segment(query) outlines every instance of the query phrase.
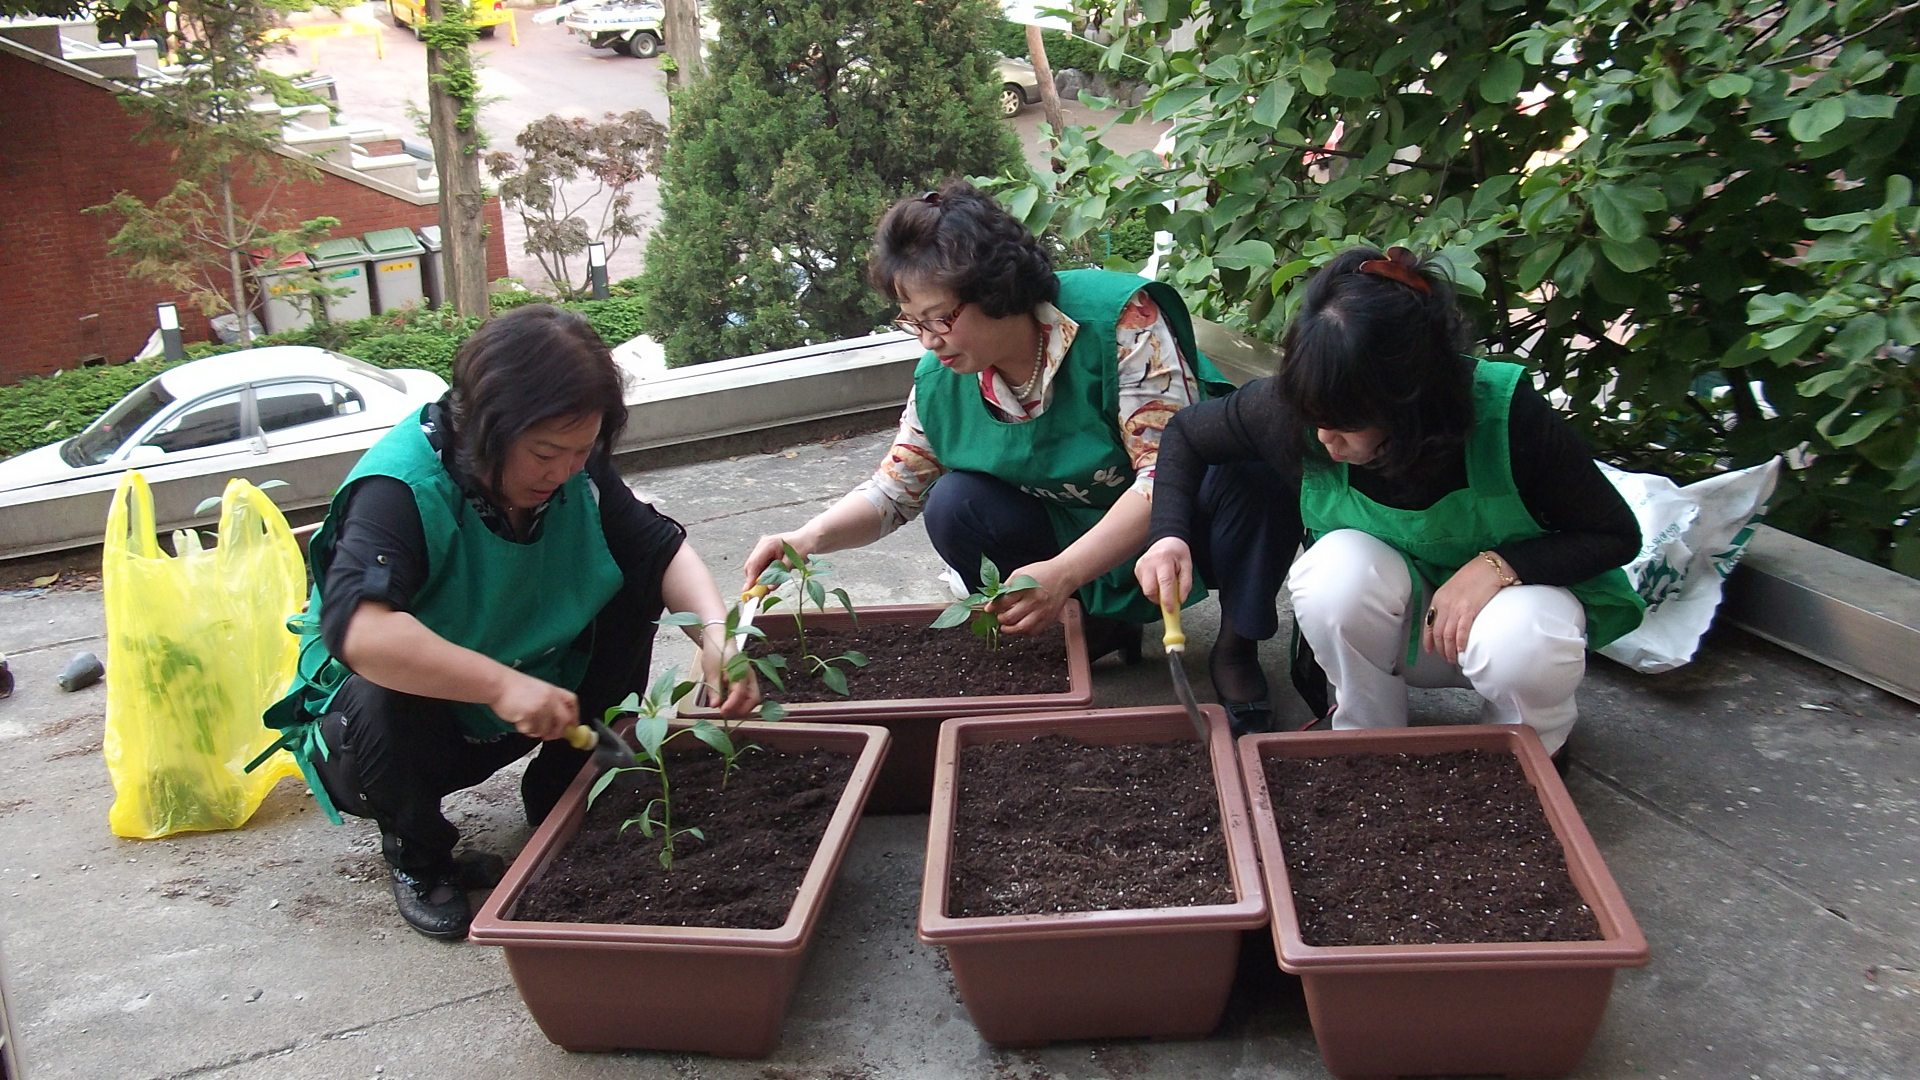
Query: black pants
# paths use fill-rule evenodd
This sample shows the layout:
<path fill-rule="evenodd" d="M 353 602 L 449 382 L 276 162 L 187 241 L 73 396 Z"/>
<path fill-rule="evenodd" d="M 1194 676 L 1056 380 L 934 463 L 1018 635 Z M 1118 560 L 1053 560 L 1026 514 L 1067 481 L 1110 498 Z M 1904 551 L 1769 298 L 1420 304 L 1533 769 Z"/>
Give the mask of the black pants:
<path fill-rule="evenodd" d="M 538 747 L 539 753 L 527 767 L 520 786 L 527 822 L 538 826 L 591 755 L 560 741 L 543 742 L 514 732 L 481 742 L 468 736 L 447 701 L 407 695 L 377 685 L 356 675 L 345 683 L 319 726 L 331 756 L 314 764 L 339 811 L 375 820 L 381 827 L 383 854 L 390 865 L 411 873 L 430 874 L 448 869 L 460 833 L 441 813 L 440 802 L 447 794 L 476 785 Z M 621 595 L 605 608 L 581 641 L 592 645 L 592 660 L 577 694 L 581 716 L 598 715 L 646 681 L 659 602 L 624 602 Z"/>
<path fill-rule="evenodd" d="M 1209 467 L 1200 491 L 1194 554 L 1199 573 L 1220 592 L 1222 611 L 1242 636 L 1254 639 L 1270 638 L 1278 631 L 1277 597 L 1301 535 L 1297 507 L 1271 495 L 1287 488 L 1264 463 L 1246 462 Z M 994 477 L 977 472 L 955 471 L 942 476 L 931 489 L 923 514 L 931 541 L 943 560 L 961 575 L 970 588 L 978 588 L 980 559 L 984 553 L 1005 575 L 1022 566 L 1054 557 L 1061 553 L 1044 501 Z"/>

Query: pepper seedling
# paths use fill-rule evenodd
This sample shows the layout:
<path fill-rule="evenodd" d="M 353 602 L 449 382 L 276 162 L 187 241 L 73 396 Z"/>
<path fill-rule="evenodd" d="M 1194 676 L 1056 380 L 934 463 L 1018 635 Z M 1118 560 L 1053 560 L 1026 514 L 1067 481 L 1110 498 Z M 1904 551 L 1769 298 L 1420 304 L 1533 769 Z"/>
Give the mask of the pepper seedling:
<path fill-rule="evenodd" d="M 777 653 L 758 658 L 750 658 L 743 649 L 734 649 L 726 654 L 722 669 L 723 677 L 729 685 L 746 679 L 750 667 L 778 687 L 784 689 L 784 682 L 780 673 L 788 667 L 785 658 Z M 742 602 L 730 604 L 722 624 L 723 642 L 731 643 L 744 637 L 766 638 L 763 629 L 750 624 L 742 626 Z M 706 621 L 692 611 L 667 614 L 656 622 L 658 626 L 698 627 L 706 625 Z M 763 701 L 759 707 L 758 715 L 760 719 L 772 722 L 783 720 L 788 712 L 779 702 Z"/>
<path fill-rule="evenodd" d="M 820 579 L 831 572 L 825 560 L 811 559 L 798 553 L 791 545 L 783 542 L 783 558 L 768 565 L 757 580 L 759 586 L 765 586 L 769 591 L 761 601 L 761 609 L 766 612 L 783 600 L 775 591 L 791 581 L 796 584 L 793 614 L 804 673 L 816 673 L 831 690 L 844 696 L 850 695 L 845 672 L 834 665 L 844 662 L 852 667 L 865 667 L 870 660 L 858 650 L 849 650 L 835 657 L 820 657 L 811 653 L 807 646 L 804 617 L 806 603 L 810 599 L 818 611 L 825 613 L 827 596 L 835 597 L 857 625 L 858 616 L 844 588 L 827 589 Z"/>
<path fill-rule="evenodd" d="M 612 769 L 602 774 L 587 793 L 590 807 L 618 775 L 629 772 L 652 772 L 658 777 L 662 794 L 647 803 L 639 814 L 621 823 L 620 833 L 637 824 L 645 838 L 661 837 L 660 864 L 671 871 L 675 855 L 675 839 L 685 835 L 704 840 L 704 833 L 696 827 L 675 828 L 672 823 L 672 791 L 665 752 L 667 745 L 680 736 L 690 734 L 722 755 L 724 761 L 723 780 L 735 770 L 742 747 L 736 746 L 728 732 L 704 720 L 695 720 L 690 726 L 676 730 L 670 728 L 670 714 L 673 705 L 695 689 L 695 682 L 677 682 L 678 668 L 661 673 L 644 698 L 634 693 L 603 714 L 609 725 L 620 716 L 635 715 L 632 737 L 639 763 L 628 768 Z"/>
<path fill-rule="evenodd" d="M 995 601 L 1016 592 L 1040 587 L 1040 583 L 1029 575 L 1022 574 L 1003 584 L 999 568 L 983 554 L 980 567 L 981 586 L 966 597 L 953 603 L 931 624 L 933 628 L 950 628 L 966 622 L 973 634 L 986 640 L 991 651 L 999 648 L 1000 628 L 998 616 L 989 608 Z"/>

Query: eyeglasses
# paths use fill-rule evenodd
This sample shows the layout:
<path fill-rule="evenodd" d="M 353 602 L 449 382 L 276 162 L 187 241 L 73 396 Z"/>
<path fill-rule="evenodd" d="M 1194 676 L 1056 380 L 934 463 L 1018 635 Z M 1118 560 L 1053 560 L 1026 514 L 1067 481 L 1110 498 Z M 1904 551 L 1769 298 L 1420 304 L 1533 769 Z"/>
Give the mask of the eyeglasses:
<path fill-rule="evenodd" d="M 904 316 L 894 319 L 892 325 L 905 332 L 918 336 L 930 332 L 936 336 L 944 336 L 951 331 L 962 310 L 967 306 L 967 302 L 962 302 L 946 316 L 920 320 Z"/>

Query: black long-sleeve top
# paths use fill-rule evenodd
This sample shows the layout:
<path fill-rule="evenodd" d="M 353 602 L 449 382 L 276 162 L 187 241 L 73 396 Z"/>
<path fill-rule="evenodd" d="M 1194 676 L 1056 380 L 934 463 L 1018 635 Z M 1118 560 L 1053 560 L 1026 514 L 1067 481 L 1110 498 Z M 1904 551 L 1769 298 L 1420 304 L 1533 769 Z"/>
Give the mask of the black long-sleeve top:
<path fill-rule="evenodd" d="M 337 526 L 332 554 L 321 581 L 321 635 L 329 654 L 341 658 L 348 622 L 361 601 L 373 598 L 404 612 L 426 582 L 429 570 L 424 527 L 412 491 L 403 481 L 387 476 L 368 476 L 354 483 Z M 595 452 L 585 467 L 598 503 L 601 525 L 610 553 L 623 575 L 622 587 L 582 636 L 598 633 L 596 641 L 632 643 L 638 653 L 619 657 L 595 655 L 581 689 L 583 696 L 601 680 L 627 678 L 636 659 L 650 651 L 653 622 L 664 608 L 662 578 L 685 538 L 685 528 L 635 496 L 618 475 L 605 452 Z M 487 500 L 483 487 L 460 471 L 444 445 L 438 405 L 426 413 L 428 438 L 481 521 L 504 539 L 516 539 L 504 513 Z M 529 538 L 540 535 L 538 517 Z"/>
<path fill-rule="evenodd" d="M 1599 470 L 1582 439 L 1539 393 L 1523 384 L 1516 388 L 1509 414 L 1509 441 L 1512 473 L 1522 502 L 1546 535 L 1493 547 L 1524 583 L 1563 586 L 1579 583 L 1632 560 L 1642 544 L 1638 523 L 1623 498 Z M 1163 434 L 1156 472 L 1151 539 L 1175 536 L 1191 543 L 1195 496 L 1208 465 L 1255 460 L 1268 462 L 1289 484 L 1282 497 L 1299 512 L 1298 454 L 1287 454 L 1286 440 L 1312 438 L 1310 430 L 1297 422 L 1281 397 L 1277 380 L 1270 377 L 1252 381 L 1227 397 L 1196 404 L 1176 413 Z M 1464 449 L 1420 462 L 1399 477 L 1363 467 L 1349 468 L 1349 481 L 1360 494 L 1391 508 L 1416 511 L 1431 507 L 1445 495 L 1468 486 Z"/>

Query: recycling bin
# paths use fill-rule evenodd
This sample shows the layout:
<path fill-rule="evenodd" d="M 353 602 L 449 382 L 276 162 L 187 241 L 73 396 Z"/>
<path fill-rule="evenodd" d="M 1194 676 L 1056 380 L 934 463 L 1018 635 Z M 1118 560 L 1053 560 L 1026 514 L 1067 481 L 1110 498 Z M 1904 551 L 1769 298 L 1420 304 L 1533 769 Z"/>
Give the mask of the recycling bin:
<path fill-rule="evenodd" d="M 281 257 L 266 251 L 253 254 L 254 272 L 262 302 L 262 315 L 266 332 L 275 334 L 312 325 L 315 298 L 307 291 L 313 264 L 307 253 L 298 251 Z"/>
<path fill-rule="evenodd" d="M 313 265 L 323 285 L 342 292 L 324 298 L 324 310 L 329 321 L 339 323 L 369 318 L 373 313 L 369 274 L 370 255 L 365 247 L 357 238 L 348 237 L 329 240 L 318 245 L 313 254 Z"/>
<path fill-rule="evenodd" d="M 437 225 L 426 225 L 417 230 L 419 240 L 426 252 L 422 258 L 424 286 L 429 305 L 436 309 L 443 305 L 445 283 L 441 228 Z"/>
<path fill-rule="evenodd" d="M 363 242 L 371 257 L 371 276 L 375 310 L 382 313 L 396 311 L 409 306 L 421 306 L 425 300 L 422 269 L 424 250 L 409 228 L 393 228 L 365 233 Z"/>

